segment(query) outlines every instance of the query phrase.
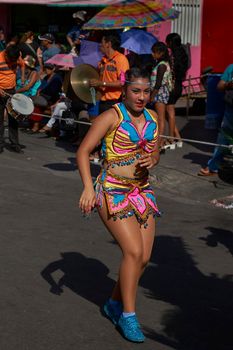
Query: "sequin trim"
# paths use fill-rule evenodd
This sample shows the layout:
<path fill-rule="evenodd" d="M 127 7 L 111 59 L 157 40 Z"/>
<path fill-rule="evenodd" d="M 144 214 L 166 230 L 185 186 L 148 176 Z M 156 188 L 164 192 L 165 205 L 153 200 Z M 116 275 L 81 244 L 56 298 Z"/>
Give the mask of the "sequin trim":
<path fill-rule="evenodd" d="M 161 215 L 157 206 L 154 194 L 147 177 L 140 179 L 131 179 L 113 174 L 108 170 L 103 169 L 95 182 L 96 200 L 97 206 L 102 207 L 104 199 L 105 199 L 109 215 L 114 220 L 127 218 L 135 215 L 139 223 L 145 227 L 147 226 L 147 220 L 150 215 L 157 216 Z"/>

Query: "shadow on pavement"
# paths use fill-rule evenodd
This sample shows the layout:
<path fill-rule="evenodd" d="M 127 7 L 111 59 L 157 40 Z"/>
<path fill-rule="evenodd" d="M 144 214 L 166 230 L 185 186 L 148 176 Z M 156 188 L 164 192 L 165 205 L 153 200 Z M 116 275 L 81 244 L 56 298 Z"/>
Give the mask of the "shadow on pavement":
<path fill-rule="evenodd" d="M 41 276 L 47 281 L 50 286 L 50 292 L 56 295 L 61 295 L 63 292 L 63 287 L 69 288 L 75 293 L 95 304 L 99 306 L 103 305 L 115 285 L 115 281 L 108 277 L 109 270 L 103 263 L 96 259 L 86 257 L 82 254 L 77 252 L 66 252 L 61 254 L 61 259 L 49 263 L 41 272 Z M 57 282 L 52 274 L 58 271 L 62 272 L 63 275 Z"/>
<path fill-rule="evenodd" d="M 77 167 L 76 158 L 72 157 L 67 158 L 68 162 L 64 163 L 52 163 L 44 164 L 44 167 L 52 170 L 59 171 L 76 171 L 77 169 Z M 98 175 L 101 169 L 101 165 L 98 163 L 94 163 L 90 162 L 91 174 L 93 178 L 96 178 Z"/>
<path fill-rule="evenodd" d="M 187 159 L 192 161 L 192 164 L 199 164 L 201 166 L 206 166 L 208 161 L 211 157 L 211 155 L 204 154 L 200 153 L 191 152 L 189 153 L 184 155 L 183 158 L 183 159 Z"/>
<path fill-rule="evenodd" d="M 207 276 L 202 273 L 197 267 L 181 238 L 167 236 L 157 237 L 156 250 L 152 257 L 152 265 L 148 266 L 139 284 L 149 291 L 145 293 L 149 298 L 153 298 L 164 302 L 171 305 L 171 309 L 163 314 L 161 318 L 161 322 L 163 329 L 162 335 L 150 329 L 145 329 L 146 336 L 163 344 L 172 346 L 174 349 L 185 350 L 232 350 L 233 299 L 233 284 L 231 275 L 224 276 L 223 278 L 219 278 L 214 274 Z"/>
<path fill-rule="evenodd" d="M 197 268 L 196 264 L 181 238 L 168 236 L 158 236 L 156 244 L 156 249 L 152 256 L 151 262 L 140 281 L 140 285 L 148 291 L 144 292 L 148 298 L 160 300 L 170 306 L 170 310 L 164 312 L 161 317 L 162 332 L 147 328 L 143 328 L 146 336 L 154 341 L 178 350 L 232 350 L 233 299 L 233 288 L 232 275 L 227 275 L 220 279 L 216 274 L 205 275 Z M 89 301 L 101 307 L 114 286 L 115 281 L 108 277 L 109 270 L 103 263 L 96 259 L 86 257 L 80 253 L 74 252 L 61 253 L 61 259 L 50 263 L 40 273 L 50 286 L 50 292 L 57 295 L 61 295 L 64 286 Z M 57 282 L 53 275 L 59 269 L 63 275 Z M 209 227 L 209 231 L 216 235 L 224 231 Z M 226 235 L 232 234 L 230 230 Z M 230 240 L 230 251 L 232 241 Z"/>
<path fill-rule="evenodd" d="M 213 247 L 218 247 L 219 244 L 221 244 L 225 246 L 228 249 L 232 256 L 233 256 L 233 232 L 231 231 L 219 228 L 211 227 L 205 227 L 207 228 L 205 229 L 210 231 L 210 234 L 206 237 L 200 237 L 200 241 L 201 240 L 205 241 L 208 246 Z"/>
<path fill-rule="evenodd" d="M 212 142 L 214 143 L 216 142 L 218 130 L 205 129 L 205 118 L 204 116 L 202 117 L 196 117 L 196 119 L 189 119 L 188 121 L 180 131 L 181 135 L 182 138 L 186 138 L 191 139 L 208 142 Z M 201 144 L 192 143 L 192 146 L 202 151 L 211 153 L 213 152 L 213 148 L 214 147 Z"/>
<path fill-rule="evenodd" d="M 44 164 L 44 167 L 48 168 L 52 170 L 61 171 L 73 171 L 77 170 L 76 158 L 72 157 L 67 158 L 68 162 L 64 163 L 52 163 Z"/>

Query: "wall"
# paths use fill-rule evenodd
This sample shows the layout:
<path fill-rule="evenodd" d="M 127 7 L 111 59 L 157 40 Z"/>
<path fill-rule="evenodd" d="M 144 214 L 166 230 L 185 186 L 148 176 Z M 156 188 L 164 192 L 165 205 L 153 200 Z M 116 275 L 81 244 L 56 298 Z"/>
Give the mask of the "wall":
<path fill-rule="evenodd" d="M 5 34 L 6 36 L 10 33 L 11 25 L 11 6 L 6 4 L 0 4 L 0 24 L 4 29 Z"/>
<path fill-rule="evenodd" d="M 203 9 L 202 41 L 201 67 L 203 68 L 207 66 L 213 66 L 215 72 L 223 72 L 227 65 L 233 63 L 233 0 L 223 0 L 221 3 L 220 0 L 204 0 Z"/>

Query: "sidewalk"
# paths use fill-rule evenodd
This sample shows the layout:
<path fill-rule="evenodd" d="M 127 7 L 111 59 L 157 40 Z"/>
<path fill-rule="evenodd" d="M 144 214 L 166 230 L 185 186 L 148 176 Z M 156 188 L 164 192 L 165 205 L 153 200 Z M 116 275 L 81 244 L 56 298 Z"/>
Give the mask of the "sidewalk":
<path fill-rule="evenodd" d="M 1 156 L 0 169 L 1 174 L 0 191 L 1 216 L 0 227 L 1 299 L 0 350 L 92 350 L 96 349 L 117 350 L 130 349 L 153 350 L 232 350 L 233 280 L 232 256 L 233 252 L 233 211 L 215 207 L 210 200 L 233 195 L 233 187 L 217 178 L 201 178 L 195 175 L 211 154 L 213 150 L 186 143 L 183 148 L 170 151 L 161 156 L 160 164 L 150 173 L 158 198 L 158 203 L 163 215 L 158 221 L 156 239 L 150 264 L 140 282 L 137 312 L 147 338 L 143 345 L 131 344 L 123 339 L 108 320 L 101 315 L 100 308 L 113 286 L 117 276 L 121 253 L 95 213 L 89 220 L 83 218 L 77 206 L 82 187 L 75 163 L 75 151 L 70 145 L 52 140 L 41 135 L 30 135 L 20 134 L 20 142 L 26 145 L 25 154 L 21 155 L 11 153 L 6 150 Z M 177 119 L 182 133 L 200 139 L 205 135 L 201 131 L 202 117 L 192 117 L 188 122 L 184 116 Z M 92 165 L 93 170 L 97 171 L 98 166 Z M 54 281 L 61 284 L 59 289 Z"/>

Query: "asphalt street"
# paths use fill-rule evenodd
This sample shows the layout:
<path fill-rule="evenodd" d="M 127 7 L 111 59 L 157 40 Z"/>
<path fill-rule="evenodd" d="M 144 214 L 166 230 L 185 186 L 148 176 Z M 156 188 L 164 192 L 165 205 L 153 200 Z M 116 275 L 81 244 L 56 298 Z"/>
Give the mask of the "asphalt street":
<path fill-rule="evenodd" d="M 233 248 L 233 210 L 215 207 L 210 201 L 233 196 L 233 186 L 221 180 L 216 176 L 209 178 L 197 177 L 197 172 L 210 156 L 213 150 L 209 147 L 187 143 L 180 149 L 166 151 L 161 157 L 160 163 L 150 174 L 163 216 L 158 219 L 156 239 L 150 263 L 141 280 L 138 292 L 137 313 L 147 339 L 145 343 L 140 345 L 126 342 L 101 312 L 101 306 L 109 295 L 116 279 L 121 253 L 95 212 L 89 219 L 84 219 L 76 205 L 83 187 L 75 164 L 75 148 L 65 142 L 57 142 L 42 135 L 27 135 L 20 132 L 20 142 L 26 146 L 23 154 L 15 154 L 6 149 L 0 156 L 0 208 L 0 249 L 1 279 L 0 300 L 1 305 L 0 338 L 0 350 L 94 350 L 98 349 L 115 350 L 135 349 L 148 350 L 233 350 L 233 266 L 232 262 Z M 183 137 L 214 140 L 215 134 L 203 130 L 203 117 L 180 117 L 179 122 Z M 98 165 L 92 164 L 93 173 L 98 173 Z"/>

